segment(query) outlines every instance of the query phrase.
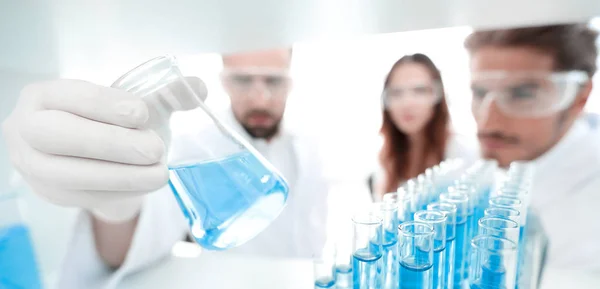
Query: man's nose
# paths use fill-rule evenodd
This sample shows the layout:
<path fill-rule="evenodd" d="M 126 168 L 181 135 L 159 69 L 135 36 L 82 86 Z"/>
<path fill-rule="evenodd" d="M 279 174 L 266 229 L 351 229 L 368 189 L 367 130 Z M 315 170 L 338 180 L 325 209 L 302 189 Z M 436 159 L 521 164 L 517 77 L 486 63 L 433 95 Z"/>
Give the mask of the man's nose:
<path fill-rule="evenodd" d="M 504 115 L 501 111 L 493 95 L 488 95 L 483 101 L 479 107 L 474 107 L 473 112 L 475 119 L 477 123 L 478 129 L 493 130 L 501 128 L 503 121 Z"/>
<path fill-rule="evenodd" d="M 252 102 L 258 105 L 262 104 L 266 104 L 271 100 L 272 96 L 271 90 L 269 88 L 264 82 L 265 81 L 255 81 L 252 86 L 249 92 Z"/>

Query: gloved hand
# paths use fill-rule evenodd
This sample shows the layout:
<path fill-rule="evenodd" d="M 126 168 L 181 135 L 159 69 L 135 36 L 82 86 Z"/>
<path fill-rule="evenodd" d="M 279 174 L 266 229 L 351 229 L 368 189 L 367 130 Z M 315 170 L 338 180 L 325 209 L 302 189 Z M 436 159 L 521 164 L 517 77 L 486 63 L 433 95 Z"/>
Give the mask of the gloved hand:
<path fill-rule="evenodd" d="M 167 120 L 154 120 L 150 118 L 151 111 L 141 98 L 124 91 L 75 80 L 58 80 L 28 85 L 22 92 L 16 108 L 3 125 L 3 129 L 11 161 L 37 194 L 58 205 L 79 207 L 88 210 L 103 220 L 117 222 L 131 219 L 139 213 L 144 195 L 160 188 L 166 184 L 168 179 L 164 140 L 155 132 Z M 192 84 L 205 98 L 207 90 L 201 80 L 193 79 Z"/>

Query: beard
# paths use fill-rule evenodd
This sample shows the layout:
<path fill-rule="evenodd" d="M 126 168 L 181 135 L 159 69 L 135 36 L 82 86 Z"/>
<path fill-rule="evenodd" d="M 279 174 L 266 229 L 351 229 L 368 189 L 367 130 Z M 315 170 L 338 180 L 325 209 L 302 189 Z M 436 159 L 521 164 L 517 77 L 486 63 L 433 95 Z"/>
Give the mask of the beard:
<path fill-rule="evenodd" d="M 280 127 L 280 121 L 269 127 L 251 127 L 246 124 L 242 124 L 242 126 L 247 133 L 253 138 L 263 139 L 267 139 L 268 140 L 275 136 L 279 131 Z"/>
<path fill-rule="evenodd" d="M 264 139 L 268 140 L 275 136 L 280 130 L 281 118 L 274 115 L 269 111 L 265 110 L 254 110 L 247 113 L 243 119 L 246 121 L 242 121 L 241 124 L 245 131 L 253 138 Z M 271 125 L 266 126 L 254 125 L 249 125 L 248 119 L 255 116 L 264 117 L 274 120 Z"/>

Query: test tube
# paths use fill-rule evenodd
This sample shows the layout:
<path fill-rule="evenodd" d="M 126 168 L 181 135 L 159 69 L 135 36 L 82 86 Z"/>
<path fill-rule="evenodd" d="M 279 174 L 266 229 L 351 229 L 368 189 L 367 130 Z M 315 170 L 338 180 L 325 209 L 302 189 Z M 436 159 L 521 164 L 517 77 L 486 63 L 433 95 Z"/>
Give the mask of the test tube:
<path fill-rule="evenodd" d="M 445 288 L 444 280 L 445 272 L 446 244 L 446 227 L 447 217 L 443 212 L 430 210 L 428 211 L 419 211 L 414 214 L 415 221 L 426 223 L 433 227 L 434 231 L 433 266 L 433 282 L 432 289 L 441 289 Z"/>
<path fill-rule="evenodd" d="M 321 253 L 313 256 L 315 289 L 331 288 L 335 288 L 336 284 L 336 278 L 335 261 L 336 259 L 335 248 L 325 247 Z"/>
<path fill-rule="evenodd" d="M 336 285 L 336 289 L 350 289 L 353 287 L 352 278 L 352 259 L 353 259 L 351 240 L 345 240 L 337 243 L 336 249 L 335 276 Z"/>
<path fill-rule="evenodd" d="M 455 205 L 450 203 L 444 203 L 436 202 L 428 205 L 427 209 L 437 211 L 443 212 L 446 216 L 446 251 L 444 270 L 444 278 L 443 282 L 444 288 L 450 288 L 453 286 L 454 274 L 455 245 L 456 231 L 456 212 L 457 210 Z"/>
<path fill-rule="evenodd" d="M 407 217 L 404 221 L 412 221 L 414 216 L 414 212 L 416 212 L 418 207 L 419 198 L 418 193 L 418 188 L 417 183 L 415 179 L 409 179 L 402 187 L 402 188 L 406 193 L 406 194 L 410 195 L 410 203 L 408 212 L 404 215 Z"/>
<path fill-rule="evenodd" d="M 468 215 L 468 195 L 456 192 L 447 192 L 440 195 L 440 201 L 444 203 L 449 203 L 455 205 L 457 210 L 456 213 L 456 228 L 455 232 L 456 236 L 455 243 L 454 276 L 453 281 L 453 288 L 462 288 L 461 284 L 464 282 L 464 270 L 466 270 L 465 259 L 469 257 L 465 255 L 467 245 L 468 247 L 467 238 L 467 232 L 466 227 Z"/>
<path fill-rule="evenodd" d="M 472 250 L 471 257 L 472 261 L 470 269 L 469 279 L 470 289 L 500 289 L 515 288 L 516 283 L 517 251 L 517 245 L 513 242 L 507 239 L 489 235 L 481 235 L 474 238 L 471 243 Z"/>
<path fill-rule="evenodd" d="M 512 241 L 518 244 L 519 238 L 519 226 L 517 222 L 508 219 L 495 217 L 485 217 L 479 220 L 479 235 L 490 235 L 499 237 L 507 239 Z"/>
<path fill-rule="evenodd" d="M 508 219 L 514 221 L 518 223 L 520 220 L 520 212 L 517 210 L 509 208 L 505 208 L 489 207 L 491 208 L 487 208 L 484 212 L 484 217 L 498 217 Z"/>
<path fill-rule="evenodd" d="M 380 202 L 374 204 L 374 209 L 382 218 L 382 229 L 383 233 L 382 240 L 383 257 L 381 275 L 382 273 L 382 280 L 383 284 L 382 288 L 387 289 L 397 289 L 398 271 L 398 249 L 397 245 L 398 235 L 398 207 L 396 203 L 390 202 Z"/>
<path fill-rule="evenodd" d="M 526 250 L 524 250 L 525 245 L 527 236 L 526 235 L 527 231 L 526 228 L 527 212 L 527 208 L 523 206 L 523 201 L 516 197 L 509 194 L 510 190 L 502 190 L 499 193 L 503 195 L 490 199 L 490 205 L 494 207 L 509 209 L 513 209 L 519 211 L 519 220 L 518 222 L 520 227 L 519 240 L 517 243 L 519 248 L 518 253 L 518 279 L 521 279 L 523 273 L 526 268 Z"/>
<path fill-rule="evenodd" d="M 469 198 L 469 208 L 466 227 L 467 227 L 467 236 L 465 250 L 463 253 L 466 256 L 464 260 L 465 264 L 465 268 L 469 268 L 470 260 L 468 257 L 471 248 L 469 245 L 472 238 L 476 235 L 477 229 L 477 221 L 478 219 L 476 215 L 477 202 L 476 190 L 470 183 L 463 181 L 460 182 L 457 182 L 456 191 L 467 194 Z M 463 272 L 463 279 L 467 280 L 469 271 L 466 269 Z"/>
<path fill-rule="evenodd" d="M 523 202 L 519 199 L 514 197 L 510 197 L 505 195 L 503 196 L 498 196 L 490 199 L 489 203 L 491 207 L 512 209 L 516 210 L 520 212 L 519 217 L 519 224 L 521 232 L 520 233 L 520 239 L 522 240 L 525 234 L 526 218 L 527 213 L 525 208 L 523 208 Z"/>
<path fill-rule="evenodd" d="M 380 289 L 382 284 L 381 280 L 382 258 L 382 244 L 381 240 L 382 236 L 382 218 L 376 214 L 371 212 L 367 213 L 361 213 L 354 216 L 353 221 L 354 234 L 353 241 L 353 262 L 352 266 L 353 282 L 354 288 L 367 289 Z"/>
<path fill-rule="evenodd" d="M 401 223 L 409 220 L 412 218 L 408 215 L 412 215 L 411 210 L 411 199 L 412 197 L 404 188 L 400 187 L 396 192 L 388 193 L 383 196 L 383 202 L 389 202 L 397 204 L 398 214 L 398 222 Z"/>
<path fill-rule="evenodd" d="M 399 274 L 399 289 L 406 289 L 421 288 L 426 289 L 433 289 L 433 259 L 434 237 L 434 229 L 429 225 L 425 223 L 414 221 L 410 221 L 404 223 L 399 226 L 399 261 L 400 265 Z"/>

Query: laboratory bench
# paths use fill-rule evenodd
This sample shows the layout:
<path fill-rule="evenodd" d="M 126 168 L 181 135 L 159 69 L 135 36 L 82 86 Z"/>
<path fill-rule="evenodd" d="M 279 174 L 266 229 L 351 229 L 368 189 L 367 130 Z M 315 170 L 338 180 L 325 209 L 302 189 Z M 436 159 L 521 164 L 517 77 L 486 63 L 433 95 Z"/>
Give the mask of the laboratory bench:
<path fill-rule="evenodd" d="M 215 289 L 266 289 L 270 288 L 285 289 L 314 289 L 312 261 L 304 259 L 274 259 L 242 256 L 221 252 L 204 251 L 196 256 L 183 257 L 178 253 L 144 271 L 128 276 L 117 289 L 161 289 L 165 288 L 184 289 L 210 288 Z M 563 289 L 567 288 L 588 289 L 600 289 L 600 274 L 592 275 L 579 272 L 547 267 L 544 272 L 541 289 Z"/>

